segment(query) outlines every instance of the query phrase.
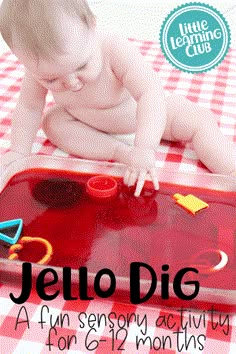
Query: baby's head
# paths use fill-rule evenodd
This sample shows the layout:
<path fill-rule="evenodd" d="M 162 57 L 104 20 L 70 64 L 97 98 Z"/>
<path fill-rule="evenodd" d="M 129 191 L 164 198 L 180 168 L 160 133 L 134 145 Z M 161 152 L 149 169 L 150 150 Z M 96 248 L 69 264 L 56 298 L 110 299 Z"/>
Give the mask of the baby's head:
<path fill-rule="evenodd" d="M 0 27 L 3 38 L 13 52 L 25 66 L 44 87 L 56 91 L 63 91 L 66 89 L 76 89 L 82 87 L 86 82 L 93 81 L 97 78 L 101 70 L 102 66 L 101 46 L 95 31 L 95 18 L 88 6 L 85 0 L 4 0 L 0 12 Z"/>
<path fill-rule="evenodd" d="M 92 29 L 95 25 L 95 18 L 86 1 L 87 0 L 4 0 L 0 10 L 0 30 L 3 38 L 11 50 L 17 53 L 20 51 L 35 58 L 51 58 L 53 54 L 62 54 L 65 50 L 65 43 L 70 32 L 76 31 L 77 23 L 83 24 L 85 29 Z"/>

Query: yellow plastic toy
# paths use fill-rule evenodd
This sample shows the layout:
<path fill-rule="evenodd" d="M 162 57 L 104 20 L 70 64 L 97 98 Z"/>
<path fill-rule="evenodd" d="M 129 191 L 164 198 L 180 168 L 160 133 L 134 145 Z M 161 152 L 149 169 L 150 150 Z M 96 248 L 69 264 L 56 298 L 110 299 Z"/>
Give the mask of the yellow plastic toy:
<path fill-rule="evenodd" d="M 184 196 L 178 193 L 177 193 L 173 195 L 173 197 L 176 201 L 177 205 L 178 204 L 194 215 L 199 211 L 205 208 L 209 207 L 209 205 L 205 202 L 191 194 Z"/>

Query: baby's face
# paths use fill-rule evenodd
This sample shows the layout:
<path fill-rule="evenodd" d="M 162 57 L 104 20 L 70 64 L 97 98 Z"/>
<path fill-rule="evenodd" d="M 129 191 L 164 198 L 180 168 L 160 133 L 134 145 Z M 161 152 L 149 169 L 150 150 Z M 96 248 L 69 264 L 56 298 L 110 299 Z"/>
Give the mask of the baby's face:
<path fill-rule="evenodd" d="M 69 54 L 53 54 L 53 59 L 48 59 L 48 60 L 40 58 L 38 61 L 30 59 L 26 56 L 19 53 L 18 57 L 41 85 L 50 90 L 55 92 L 72 91 L 79 91 L 87 83 L 96 81 L 102 69 L 102 52 L 101 43 L 95 29 L 89 29 L 84 27 L 77 33 L 68 34 L 65 42 L 62 48 Z"/>

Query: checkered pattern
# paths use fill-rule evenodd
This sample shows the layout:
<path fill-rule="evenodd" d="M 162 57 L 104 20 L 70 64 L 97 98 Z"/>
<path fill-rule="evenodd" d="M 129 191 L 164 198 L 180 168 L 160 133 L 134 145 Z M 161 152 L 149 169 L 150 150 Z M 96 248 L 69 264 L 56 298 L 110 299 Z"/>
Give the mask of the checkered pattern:
<path fill-rule="evenodd" d="M 167 94 L 172 93 L 179 93 L 207 108 L 212 109 L 215 113 L 219 115 L 219 125 L 223 133 L 231 140 L 236 141 L 236 125 L 235 98 L 234 94 L 236 78 L 236 50 L 231 49 L 222 64 L 215 69 L 209 72 L 196 75 L 182 72 L 172 67 L 166 60 L 156 43 L 151 42 L 147 42 L 130 39 L 140 50 L 146 60 L 152 63 L 153 67 L 159 74 Z M 12 54 L 7 53 L 0 58 L 0 103 L 1 107 L 0 118 L 0 154 L 4 153 L 10 147 L 10 130 L 11 114 L 13 111 L 19 95 L 19 90 L 24 72 L 23 67 Z M 197 158 L 190 145 L 177 144 L 163 141 L 160 146 L 158 155 L 157 166 L 167 168 L 171 170 L 186 172 L 207 172 L 207 170 Z M 33 148 L 34 153 L 58 156 L 68 156 L 49 142 L 42 130 L 39 130 Z M 47 108 L 54 103 L 50 93 L 47 97 Z M 126 141 L 129 142 L 129 136 Z"/>
<path fill-rule="evenodd" d="M 71 301 L 65 302 L 61 296 L 47 304 L 54 319 L 56 315 L 68 313 L 70 318 L 70 325 L 63 328 L 57 328 L 58 336 L 52 333 L 52 338 L 55 345 L 50 352 L 47 345 L 49 324 L 44 324 L 44 329 L 39 328 L 40 312 L 44 303 L 40 301 L 34 291 L 26 305 L 30 328 L 29 330 L 26 323 L 19 324 L 17 330 L 14 329 L 20 306 L 13 304 L 9 297 L 9 292 L 18 293 L 19 289 L 6 285 L 0 285 L 0 335 L 0 352 L 6 354 L 27 354 L 66 353 L 70 354 L 95 353 L 100 354 L 119 353 L 118 346 L 122 344 L 124 332 L 120 333 L 112 348 L 112 334 L 108 326 L 103 326 L 96 332 L 90 334 L 89 341 L 100 340 L 98 348 L 90 351 L 85 347 L 85 340 L 88 329 L 79 328 L 77 316 L 80 312 L 107 314 L 111 312 L 116 312 L 117 316 L 133 312 L 137 315 L 144 316 L 146 313 L 148 320 L 148 330 L 147 334 L 152 339 L 170 336 L 172 340 L 172 347 L 168 346 L 168 341 L 165 350 L 158 349 L 159 340 L 155 340 L 155 347 L 151 349 L 147 342 L 137 350 L 135 344 L 135 335 L 141 332 L 134 322 L 130 324 L 125 342 L 122 347 L 125 353 L 151 353 L 173 354 L 180 352 L 176 350 L 176 342 L 172 332 L 178 328 L 171 330 L 163 326 L 159 328 L 155 328 L 155 320 L 158 316 L 171 314 L 178 318 L 179 314 L 173 310 L 164 310 L 158 307 L 153 308 L 140 306 L 124 305 L 117 302 L 95 300 L 90 302 L 79 301 Z M 219 115 L 219 125 L 223 133 L 229 137 L 232 141 L 236 141 L 236 115 L 235 108 L 236 66 L 236 50 L 231 49 L 221 65 L 207 73 L 197 75 L 184 73 L 174 68 L 166 61 L 157 44 L 152 42 L 145 42 L 131 39 L 134 45 L 138 47 L 146 60 L 152 63 L 153 69 L 158 72 L 167 93 L 178 93 L 183 95 L 205 107 L 209 108 Z M 1 107 L 0 116 L 0 155 L 9 149 L 10 143 L 10 130 L 11 116 L 19 95 L 19 90 L 24 72 L 22 66 L 11 53 L 5 53 L 0 59 L 0 103 Z M 223 354 L 236 354 L 236 316 L 230 316 L 229 334 L 225 335 L 220 325 L 214 330 L 208 314 L 205 324 L 196 329 L 188 328 L 188 340 L 193 334 L 196 338 L 200 335 L 206 335 L 203 351 L 191 341 L 188 349 L 181 351 L 185 354 L 203 353 L 208 354 L 218 353 Z M 187 172 L 207 172 L 206 168 L 198 161 L 190 146 L 165 142 L 162 142 L 158 156 L 157 166 Z M 61 156 L 69 156 L 50 143 L 39 129 L 33 148 L 34 153 Z M 76 335 L 77 343 L 72 345 L 70 350 L 61 350 L 56 346 L 59 336 Z M 47 107 L 53 104 L 52 97 L 48 94 L 47 101 Z M 19 318 L 26 319 L 24 310 Z"/>
<path fill-rule="evenodd" d="M 15 287 L 1 286 L 1 318 L 0 322 L 1 346 L 1 352 L 5 354 L 58 354 L 59 352 L 71 354 L 93 353 L 98 354 L 119 353 L 118 347 L 123 348 L 123 353 L 136 354 L 153 354 L 157 352 L 164 354 L 173 354 L 177 353 L 190 354 L 212 354 L 216 353 L 225 354 L 236 354 L 236 317 L 230 316 L 227 325 L 219 326 L 219 313 L 211 317 L 210 313 L 206 313 L 206 321 L 201 323 L 197 329 L 192 326 L 187 328 L 188 348 L 184 341 L 184 333 L 179 336 L 179 350 L 177 350 L 177 341 L 175 333 L 181 326 L 180 314 L 179 310 L 168 310 L 157 307 L 137 306 L 108 301 L 65 301 L 60 297 L 50 302 L 41 302 L 33 291 L 23 310 L 21 305 L 15 305 L 9 298 L 9 293 L 18 294 L 20 290 Z M 94 314 L 104 314 L 107 318 L 110 313 L 116 313 L 116 319 L 112 316 L 115 335 L 121 326 L 128 314 L 135 314 L 139 321 L 134 319 L 124 326 L 125 330 L 119 332 L 117 339 L 113 341 L 110 323 L 101 321 L 99 328 L 96 324 L 96 331 L 92 331 L 88 334 L 90 328 L 85 318 L 84 311 L 88 316 Z M 51 341 L 53 345 L 50 352 L 48 344 L 50 321 L 54 324 L 58 316 L 62 315 L 64 319 L 63 325 L 56 325 L 57 332 L 51 330 Z M 194 315 L 197 324 L 204 311 L 197 313 L 187 309 L 183 318 L 183 326 L 189 319 L 189 314 Z M 76 340 L 71 341 L 70 349 L 61 351 L 57 348 L 63 348 L 64 341 L 58 339 L 62 337 L 73 336 Z M 140 345 L 138 351 L 136 345 L 136 335 L 140 338 L 150 337 L 154 347 L 150 349 L 150 340 Z M 161 318 L 167 318 L 170 314 L 169 327 L 162 322 Z M 142 326 L 138 326 L 145 315 L 147 319 L 147 332 L 143 321 Z M 91 347 L 98 343 L 97 349 L 92 350 L 86 350 L 86 342 Z M 165 350 L 158 338 L 166 338 Z M 42 313 L 45 322 L 42 328 L 40 322 Z M 205 346 L 203 351 L 196 339 Z M 225 319 L 222 314 L 221 325 Z M 125 343 L 121 342 L 126 335 Z M 29 326 L 26 321 L 28 316 Z M 80 314 L 80 322 L 77 318 Z"/>

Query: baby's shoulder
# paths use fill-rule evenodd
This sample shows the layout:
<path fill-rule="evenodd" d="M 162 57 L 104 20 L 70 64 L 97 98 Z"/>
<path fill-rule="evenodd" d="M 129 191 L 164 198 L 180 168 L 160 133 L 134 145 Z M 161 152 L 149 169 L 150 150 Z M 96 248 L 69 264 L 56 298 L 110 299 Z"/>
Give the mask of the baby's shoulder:
<path fill-rule="evenodd" d="M 108 32 L 100 31 L 99 34 L 101 39 L 103 51 L 107 54 L 111 53 L 111 54 L 122 48 L 130 47 L 131 45 L 130 41 L 126 37 L 121 35 L 121 34 L 114 32 Z"/>

